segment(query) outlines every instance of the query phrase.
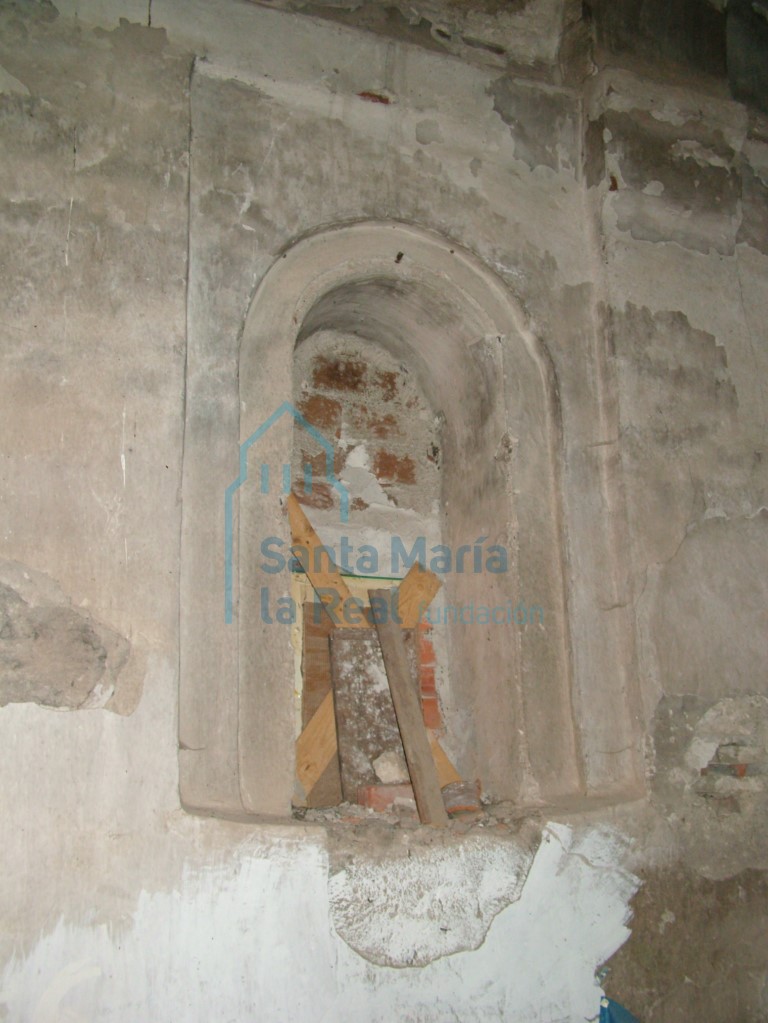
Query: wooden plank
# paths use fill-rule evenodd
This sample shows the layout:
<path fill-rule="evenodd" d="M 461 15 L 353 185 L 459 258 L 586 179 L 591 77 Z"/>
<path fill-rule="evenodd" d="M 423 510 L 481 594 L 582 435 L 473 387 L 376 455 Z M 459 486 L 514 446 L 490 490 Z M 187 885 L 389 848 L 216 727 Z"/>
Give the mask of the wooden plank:
<path fill-rule="evenodd" d="M 331 688 L 331 673 L 329 637 L 335 627 L 329 616 L 324 612 L 317 601 L 306 601 L 303 605 L 302 654 L 302 728 L 307 725 Z"/>
<path fill-rule="evenodd" d="M 306 601 L 303 606 L 302 670 L 303 679 L 302 700 L 302 728 L 306 727 L 331 689 L 330 635 L 336 626 L 316 601 Z M 309 791 L 305 793 L 303 805 L 309 808 L 336 806 L 343 801 L 338 756 L 334 753 L 324 771 Z"/>
<path fill-rule="evenodd" d="M 401 582 L 397 591 L 397 604 L 398 614 L 403 628 L 416 628 L 423 613 L 431 602 L 441 586 L 441 582 L 435 574 L 415 562 Z"/>
<path fill-rule="evenodd" d="M 326 768 L 315 783 L 305 801 L 306 808 L 324 808 L 337 806 L 343 801 L 338 756 L 333 756 Z"/>
<path fill-rule="evenodd" d="M 372 763 L 382 754 L 392 752 L 403 758 L 404 752 L 377 631 L 373 628 L 363 630 L 335 628 L 330 637 L 331 667 L 342 792 L 346 801 L 356 802 L 359 789 L 376 784 L 378 780 Z M 409 672 L 413 675 L 416 665 L 417 653 L 413 631 L 405 634 Z"/>
<path fill-rule="evenodd" d="M 315 603 L 307 602 L 304 606 L 304 692 L 302 702 L 302 724 L 304 728 L 308 726 L 317 708 L 331 688 L 331 658 L 328 638 L 335 628 L 329 616 L 323 614 L 317 615 Z M 305 789 L 307 806 L 317 807 L 337 804 L 343 800 L 338 757 L 333 754 L 327 768 L 309 789 Z M 462 781 L 461 777 L 442 748 L 435 733 L 429 730 L 429 741 L 441 788 Z M 416 636 L 414 632 L 412 646 L 409 642 L 409 652 L 416 656 Z M 410 576 L 410 571 L 400 586 L 405 586 Z M 397 750 L 402 753 L 402 746 L 398 740 Z M 406 631 L 406 640 L 411 640 L 411 633 Z M 334 743 L 339 742 L 334 734 Z"/>
<path fill-rule="evenodd" d="M 398 615 L 404 628 L 418 628 L 421 615 L 434 598 L 442 584 L 436 575 L 415 562 L 401 582 L 397 592 Z M 448 757 L 434 733 L 431 729 L 428 733 L 430 747 L 435 764 L 441 789 L 446 785 L 461 782 L 461 777 Z"/>
<path fill-rule="evenodd" d="M 421 822 L 438 827 L 448 825 L 448 817 L 443 803 L 436 769 L 423 721 L 417 685 L 410 669 L 403 634 L 399 626 L 390 619 L 376 624 L 390 689 Z M 391 591 L 380 589 L 369 591 L 370 600 L 388 600 Z"/>
<path fill-rule="evenodd" d="M 442 748 L 438 740 L 433 731 L 428 730 L 428 735 L 429 743 L 438 776 L 439 785 L 441 789 L 450 784 L 461 783 L 463 780 Z"/>
<path fill-rule="evenodd" d="M 333 699 L 333 695 L 330 690 L 307 726 L 296 741 L 296 758 L 297 774 L 307 796 L 324 772 L 337 750 L 337 746 Z"/>
<path fill-rule="evenodd" d="M 338 746 L 335 730 L 331 738 L 328 733 L 328 711 L 324 696 L 319 709 L 315 709 L 319 695 L 316 691 L 314 678 L 309 688 L 313 691 L 307 701 L 303 703 L 302 723 L 304 728 L 296 744 L 297 770 L 300 760 L 303 765 L 299 776 L 305 791 L 308 805 L 324 805 L 340 790 L 333 778 Z M 307 549 L 308 557 L 304 559 L 303 566 L 318 596 L 327 600 L 328 589 L 338 594 L 339 606 L 352 595 L 338 569 L 315 571 L 315 551 L 323 545 L 294 494 L 290 494 L 287 503 L 293 543 Z M 430 571 L 415 563 L 402 581 L 397 592 L 398 614 L 405 628 L 417 627 L 420 614 L 440 588 L 440 580 Z M 433 734 L 430 743 L 442 787 L 460 778 Z M 329 757 L 322 768 L 317 760 L 316 745 L 319 741 L 323 743 L 321 755 Z M 345 627 L 365 628 L 369 624 L 361 615 L 361 621 L 344 622 Z M 326 555 L 321 553 L 320 566 L 330 569 Z M 322 777 L 322 789 L 313 795 L 313 790 Z M 330 691 L 330 655 L 326 691 Z M 329 614 L 327 621 L 333 626 L 333 621 Z M 327 747 L 331 741 L 333 746 L 329 753 Z M 305 646 L 305 658 L 310 651 Z"/>
<path fill-rule="evenodd" d="M 287 500 L 288 515 L 292 534 L 293 545 L 305 549 L 305 555 L 297 557 L 319 598 L 326 606 L 335 623 L 347 627 L 368 627 L 369 624 L 361 610 L 357 614 L 353 609 L 346 615 L 343 610 L 346 601 L 351 605 L 357 604 L 344 580 L 340 570 L 331 560 L 328 554 L 321 550 L 324 546 L 300 505 L 295 494 L 290 493 Z"/>

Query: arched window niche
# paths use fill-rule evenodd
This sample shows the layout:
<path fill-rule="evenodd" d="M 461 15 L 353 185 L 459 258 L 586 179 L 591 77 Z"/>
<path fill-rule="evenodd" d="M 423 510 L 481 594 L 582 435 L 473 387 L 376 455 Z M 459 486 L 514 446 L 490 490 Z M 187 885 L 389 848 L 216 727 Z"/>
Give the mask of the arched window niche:
<path fill-rule="evenodd" d="M 290 545 L 289 526 L 278 488 L 261 487 L 257 465 L 290 466 L 294 461 L 296 418 L 287 414 L 262 427 L 282 404 L 295 402 L 295 359 L 304 346 L 354 342 L 409 373 L 439 427 L 439 489 L 424 531 L 455 552 L 464 544 L 502 545 L 507 552 L 506 571 L 447 571 L 436 605 L 447 608 L 541 608 L 541 614 L 462 622 L 447 614 L 440 640 L 447 682 L 441 696 L 447 749 L 463 777 L 478 780 L 490 799 L 532 803 L 584 795 L 583 768 L 574 716 L 560 469 L 560 418 L 552 363 L 501 281 L 471 253 L 433 233 L 397 222 L 366 222 L 326 230 L 300 240 L 277 259 L 258 286 L 246 318 L 240 343 L 237 388 L 239 438 L 218 438 L 203 455 L 185 450 L 185 503 L 198 493 L 201 501 L 186 510 L 182 542 L 181 787 L 188 808 L 235 814 L 289 816 L 295 784 L 295 650 L 288 627 L 266 620 L 263 612 L 287 593 L 286 573 L 266 571 L 262 543 L 270 536 Z M 229 482 L 239 477 L 238 447 L 259 433 L 248 453 L 248 475 L 234 494 L 229 578 L 210 549 L 225 550 L 224 495 L 204 486 L 220 472 L 205 462 L 220 453 Z M 350 492 L 349 529 L 353 537 L 365 519 L 365 503 Z M 224 622 L 225 585 L 231 588 L 231 623 Z M 319 524 L 339 507 L 331 502 L 315 521 Z M 205 569 L 198 566 L 204 550 L 208 551 Z"/>

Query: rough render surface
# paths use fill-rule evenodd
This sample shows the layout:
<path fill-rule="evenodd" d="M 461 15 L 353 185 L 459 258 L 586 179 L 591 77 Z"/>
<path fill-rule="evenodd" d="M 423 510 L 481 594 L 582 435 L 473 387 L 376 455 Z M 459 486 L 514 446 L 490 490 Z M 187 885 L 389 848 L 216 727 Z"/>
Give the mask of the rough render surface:
<path fill-rule="evenodd" d="M 755 1023 L 765 1020 L 767 1007 L 765 978 L 768 967 L 765 938 L 765 920 L 768 896 L 765 871 L 746 870 L 724 880 L 712 880 L 679 868 L 663 871 L 649 870 L 641 875 L 642 887 L 633 901 L 633 937 L 611 961 L 611 971 L 605 985 L 609 995 L 619 1001 L 645 1006 L 643 1021 L 731 1020 Z"/>
<path fill-rule="evenodd" d="M 10 962 L 2 975 L 6 1012 L 9 1019 L 75 1018 L 138 1021 L 153 1017 L 204 1020 L 213 1016 L 247 1020 L 255 1011 L 275 1020 L 384 1021 L 411 1016 L 423 1020 L 506 1018 L 526 1020 L 588 1017 L 600 999 L 593 968 L 627 938 L 626 905 L 638 886 L 635 875 L 617 865 L 623 854 L 623 840 L 612 831 L 594 827 L 583 833 L 555 823 L 547 829 L 519 899 L 497 913 L 480 948 L 440 957 L 422 967 L 380 967 L 353 951 L 336 929 L 327 852 L 319 835 L 311 831 L 298 838 L 286 827 L 256 834 L 240 826 L 171 814 L 164 855 L 177 860 L 175 877 L 167 874 L 161 887 L 142 890 L 121 920 L 111 923 L 57 919 L 29 953 Z M 440 875 L 447 901 L 467 906 L 467 881 L 476 879 L 460 862 L 449 876 Z M 434 924 L 426 912 L 420 915 L 410 933 L 414 953 L 429 944 Z M 387 871 L 394 898 L 413 905 L 412 876 L 403 879 Z M 160 934 L 169 936 L 169 954 L 148 957 Z M 553 897 L 563 906 L 557 916 L 545 909 Z M 465 929 L 465 921 L 446 915 L 447 925 Z M 432 890 L 424 898 L 441 912 Z M 422 880 L 434 886 L 434 876 L 426 869 Z M 402 948 L 402 935 L 395 934 L 394 949 Z M 441 932 L 432 954 L 445 943 Z M 510 971 L 510 957 L 520 967 Z"/>
<path fill-rule="evenodd" d="M 515 843 L 487 838 L 463 838 L 456 842 L 435 842 L 425 845 L 396 839 L 376 860 L 355 857 L 329 880 L 330 911 L 335 930 L 346 943 L 371 962 L 387 966 L 422 966 L 443 956 L 478 947 L 484 942 L 493 917 L 519 899 L 532 865 L 536 842 L 527 847 L 525 834 Z M 460 849 L 460 860 L 456 858 L 457 845 Z"/>
<path fill-rule="evenodd" d="M 581 1019 L 596 1015 L 599 988 L 593 974 L 627 939 L 604 981 L 611 996 L 651 1021 L 766 1019 L 766 719 L 766 378 L 768 127 L 763 117 L 699 79 L 660 84 L 613 66 L 575 90 L 558 68 L 568 45 L 571 7 L 554 3 L 514 4 L 506 11 L 421 7 L 379 36 L 371 8 L 318 21 L 247 5 L 155 3 L 149 28 L 146 4 L 12 3 L 0 10 L 3 349 L 1 553 L 18 574 L 3 578 L 2 680 L 16 700 L 0 709 L 3 750 L 3 1010 L 8 1020 L 249 1017 L 267 999 L 273 1019 Z M 595 669 L 610 687 L 634 685 L 648 773 L 648 798 L 618 809 L 589 807 L 574 830 L 553 824 L 530 862 L 522 839 L 501 867 L 497 844 L 443 853 L 438 876 L 448 887 L 446 920 L 436 931 L 432 864 L 420 881 L 433 900 L 421 911 L 412 878 L 388 866 L 387 844 L 364 832 L 338 854 L 338 838 L 301 826 L 238 824 L 192 817 L 179 808 L 177 763 L 179 534 L 186 317 L 204 301 L 219 355 L 194 369 L 210 417 L 233 417 L 216 399 L 215 380 L 231 373 L 248 295 L 283 247 L 318 226 L 371 217 L 412 221 L 459 240 L 502 277 L 551 353 L 562 406 L 564 505 L 572 583 L 569 605 L 576 677 Z M 590 776 L 607 778 L 622 749 L 579 684 L 572 697 Z M 373 904 L 390 885 L 413 931 L 379 928 Z M 190 130 L 198 138 L 192 170 L 204 230 L 188 253 Z M 467 887 L 484 892 L 472 928 L 465 928 Z M 190 71 L 207 54 L 211 75 L 193 77 L 190 125 Z M 187 257 L 199 268 L 187 297 Z M 428 966 L 393 971 L 409 955 Z"/>
<path fill-rule="evenodd" d="M 122 637 L 93 621 L 88 612 L 74 608 L 49 580 L 36 578 L 20 566 L 3 564 L 0 570 L 0 704 L 30 702 L 61 709 L 73 709 L 106 706 L 114 709 L 125 706 L 122 692 L 116 692 L 122 670 L 129 654 L 129 644 Z"/>

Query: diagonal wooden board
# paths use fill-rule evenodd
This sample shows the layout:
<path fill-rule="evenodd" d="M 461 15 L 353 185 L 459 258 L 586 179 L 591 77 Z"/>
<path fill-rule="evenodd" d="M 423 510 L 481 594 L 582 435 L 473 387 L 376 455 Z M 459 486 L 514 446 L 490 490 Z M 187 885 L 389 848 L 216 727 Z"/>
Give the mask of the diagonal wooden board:
<path fill-rule="evenodd" d="M 288 515 L 291 528 L 293 547 L 306 548 L 306 557 L 297 557 L 322 603 L 328 604 L 334 592 L 338 598 L 332 618 L 336 619 L 347 601 L 357 604 L 344 580 L 340 569 L 331 560 L 329 554 L 323 552 L 325 548 L 299 503 L 295 495 L 290 493 L 287 500 Z M 357 621 L 354 615 L 345 616 L 344 627 L 370 627 L 364 616 L 361 612 Z"/>
<path fill-rule="evenodd" d="M 338 751 L 332 692 L 329 692 L 296 741 L 297 772 L 307 797 Z M 323 545 L 295 495 L 290 493 L 287 502 L 288 514 L 294 546 L 306 547 L 309 557 L 301 564 L 321 600 L 331 590 L 335 590 L 341 605 L 352 596 L 337 566 L 316 569 L 328 555 L 315 559 L 315 551 Z M 397 589 L 397 608 L 402 628 L 417 628 L 423 612 L 439 590 L 441 583 L 437 576 L 416 562 L 411 567 Z M 440 745 L 434 733 L 430 732 L 430 743 L 441 787 L 461 779 Z M 343 624 L 353 627 L 371 627 L 363 615 L 360 620 Z"/>
<path fill-rule="evenodd" d="M 447 826 L 448 818 L 443 802 L 437 773 L 423 719 L 418 689 L 408 658 L 402 629 L 390 618 L 375 622 L 390 690 L 421 823 L 439 827 Z M 372 607 L 376 600 L 386 600 L 391 591 L 379 589 L 369 591 Z"/>
<path fill-rule="evenodd" d="M 331 761 L 337 750 L 336 730 L 334 712 L 333 695 L 330 689 L 319 707 L 296 741 L 296 758 L 297 774 L 306 794 L 308 795 Z"/>
<path fill-rule="evenodd" d="M 438 775 L 439 782 L 441 790 L 448 785 L 455 783 L 461 783 L 463 780 L 444 751 L 433 730 L 427 730 L 430 747 Z"/>
<path fill-rule="evenodd" d="M 293 545 L 307 549 L 307 557 L 299 560 L 313 587 L 321 600 L 333 591 L 338 595 L 340 606 L 347 600 L 354 600 L 340 570 L 330 559 L 329 554 L 319 553 L 324 546 L 295 496 L 292 492 L 287 498 L 287 505 Z M 441 582 L 435 574 L 415 562 L 397 588 L 397 613 L 403 628 L 417 628 L 423 612 L 429 605 L 441 586 Z M 370 623 L 361 615 L 359 621 L 353 620 L 343 622 L 344 627 L 370 627 Z"/>
<path fill-rule="evenodd" d="M 303 730 L 296 742 L 297 774 L 307 796 L 322 775 L 337 752 L 337 739 L 334 710 L 333 693 L 329 691 L 309 723 Z M 442 748 L 434 732 L 428 730 L 428 739 L 438 777 L 439 785 L 441 789 L 450 784 L 463 781 Z"/>
<path fill-rule="evenodd" d="M 411 567 L 397 589 L 397 612 L 403 629 L 417 628 L 424 612 L 440 589 L 441 583 L 436 575 L 415 562 Z"/>
<path fill-rule="evenodd" d="M 332 676 L 330 638 L 336 631 L 336 626 L 317 601 L 310 598 L 303 604 L 302 658 L 301 729 L 306 728 L 322 702 L 332 689 Z M 298 803 L 309 808 L 319 808 L 339 805 L 343 800 L 339 757 L 332 755 L 326 767 L 308 793 L 296 794 Z M 300 746 L 297 750 L 297 765 L 304 751 Z M 353 628 L 348 634 L 355 635 L 361 631 Z M 334 692 L 334 705 L 337 696 Z"/>

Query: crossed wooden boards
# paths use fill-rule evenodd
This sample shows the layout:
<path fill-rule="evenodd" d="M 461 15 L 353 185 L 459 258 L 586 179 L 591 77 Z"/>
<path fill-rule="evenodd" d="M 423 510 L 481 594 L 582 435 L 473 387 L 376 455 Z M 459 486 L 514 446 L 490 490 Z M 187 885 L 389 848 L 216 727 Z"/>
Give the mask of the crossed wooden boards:
<path fill-rule="evenodd" d="M 425 824 L 444 826 L 448 820 L 440 789 L 461 779 L 432 732 L 424 727 L 417 684 L 410 671 L 402 629 L 418 627 L 421 610 L 432 601 L 441 584 L 434 574 L 414 563 L 397 590 L 397 605 L 400 625 L 388 615 L 386 621 L 375 621 L 385 667 L 420 819 Z M 330 690 L 296 741 L 297 774 L 307 796 L 337 752 L 337 736 L 334 712 L 333 694 Z M 323 557 L 315 558 L 315 553 L 322 544 L 294 494 L 288 496 L 288 514 L 294 545 L 307 554 L 298 558 L 319 597 L 334 592 L 342 608 L 352 596 L 338 569 L 321 569 Z M 369 591 L 370 599 L 390 605 L 395 591 L 377 589 Z M 344 622 L 344 627 L 370 628 L 369 621 L 361 614 Z"/>

